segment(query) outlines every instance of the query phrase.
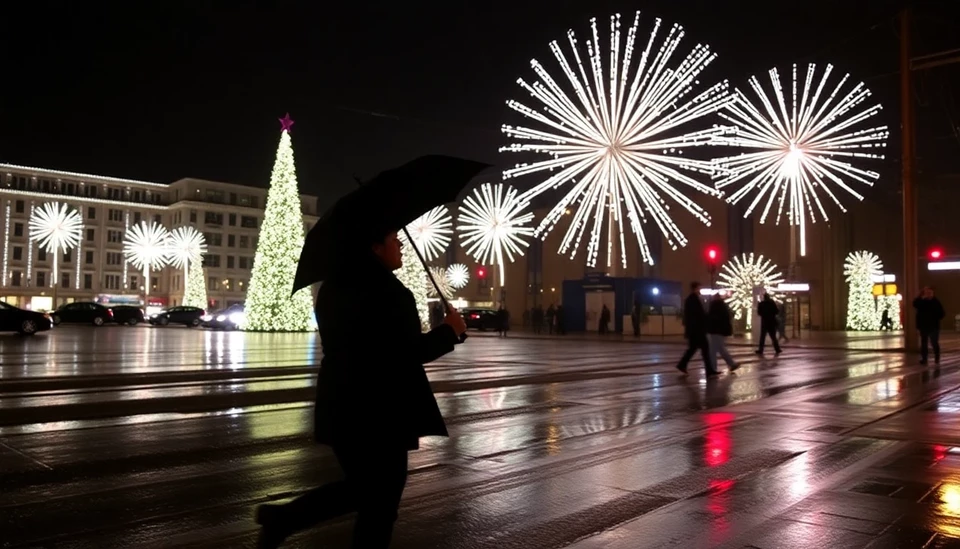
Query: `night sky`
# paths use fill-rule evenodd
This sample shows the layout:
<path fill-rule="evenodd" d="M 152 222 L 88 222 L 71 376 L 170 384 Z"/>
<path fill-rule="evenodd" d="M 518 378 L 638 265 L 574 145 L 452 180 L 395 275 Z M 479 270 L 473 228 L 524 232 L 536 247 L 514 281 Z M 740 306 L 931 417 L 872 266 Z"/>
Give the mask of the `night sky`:
<path fill-rule="evenodd" d="M 725 79 L 743 87 L 748 76 L 795 62 L 833 62 L 839 69 L 867 82 L 885 106 L 883 117 L 892 130 L 886 190 L 895 190 L 899 137 L 897 0 L 784 2 L 704 0 L 632 1 L 517 0 L 486 2 L 271 2 L 267 8 L 247 2 L 148 2 L 142 3 L 32 2 L 5 22 L 0 52 L 5 78 L 0 90 L 0 162 L 165 182 L 191 177 L 267 186 L 279 136 L 278 118 L 288 111 L 295 120 L 293 140 L 302 191 L 321 195 L 321 205 L 354 186 L 352 176 L 367 177 L 425 152 L 459 154 L 507 166 L 518 160 L 496 152 L 505 142 L 499 125 L 523 120 L 504 106 L 505 99 L 527 99 L 514 80 L 519 76 L 534 80 L 529 60 L 535 56 L 562 79 L 547 45 L 551 39 L 564 40 L 568 27 L 586 40 L 589 18 L 621 13 L 630 21 L 637 7 L 643 7 L 641 31 L 645 37 L 655 16 L 685 25 L 687 49 L 699 40 L 721 55 L 702 78 L 709 82 Z M 960 141 L 952 131 L 960 122 L 960 64 L 926 72 L 918 78 L 916 97 L 921 116 L 921 169 L 960 172 Z M 960 47 L 960 2 L 935 1 L 918 4 L 916 55 Z"/>

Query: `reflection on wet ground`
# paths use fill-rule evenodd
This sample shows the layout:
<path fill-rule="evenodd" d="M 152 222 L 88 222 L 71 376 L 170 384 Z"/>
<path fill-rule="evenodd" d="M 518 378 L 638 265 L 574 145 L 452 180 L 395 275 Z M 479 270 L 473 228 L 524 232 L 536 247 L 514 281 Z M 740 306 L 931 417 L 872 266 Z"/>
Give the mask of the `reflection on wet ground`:
<path fill-rule="evenodd" d="M 675 345 L 476 337 L 427 369 L 453 436 L 426 440 L 411 456 L 411 473 L 393 548 L 441 548 L 834 547 L 949 547 L 960 541 L 960 359 L 948 356 L 941 367 L 923 367 L 897 353 L 789 347 L 781 358 L 760 360 L 744 348 L 733 348 L 744 367 L 735 374 L 708 381 L 694 365 L 688 378 L 678 376 L 672 365 L 682 349 Z M 264 335 L 190 330 L 110 327 L 103 329 L 58 329 L 42 338 L 0 338 L 0 547 L 253 547 L 256 531 L 249 518 L 257 503 L 284 498 L 339 475 L 331 453 L 309 441 L 313 379 L 319 356 L 314 335 Z M 292 539 L 289 547 L 349 547 L 350 521 L 337 521 Z"/>

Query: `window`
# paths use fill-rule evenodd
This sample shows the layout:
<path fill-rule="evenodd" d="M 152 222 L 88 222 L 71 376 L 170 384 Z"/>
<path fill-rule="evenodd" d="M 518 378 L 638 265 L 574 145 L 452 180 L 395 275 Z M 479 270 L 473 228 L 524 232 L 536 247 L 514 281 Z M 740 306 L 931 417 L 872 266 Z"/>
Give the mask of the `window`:
<path fill-rule="evenodd" d="M 213 246 L 222 246 L 222 233 L 205 233 L 205 237 L 207 240 L 208 245 Z"/>
<path fill-rule="evenodd" d="M 159 225 L 160 224 L 162 223 L 162 216 L 159 214 L 155 214 L 154 217 L 154 222 Z"/>
<path fill-rule="evenodd" d="M 86 195 L 89 197 L 98 197 L 98 189 L 96 185 L 92 184 L 93 185 L 86 186 Z M 91 207 L 89 212 L 95 212 L 95 208 Z M 89 215 L 89 219 L 94 219 L 94 215 Z"/>
<path fill-rule="evenodd" d="M 180 276 L 178 275 L 174 275 L 173 280 L 173 287 L 172 289 L 176 291 L 181 289 L 180 288 Z"/>
<path fill-rule="evenodd" d="M 133 219 L 134 224 L 139 224 L 141 220 L 141 213 L 139 212 L 134 212 L 134 221 Z"/>
<path fill-rule="evenodd" d="M 47 252 L 45 248 L 41 247 L 38 251 L 38 261 L 44 261 L 46 260 Z"/>
<path fill-rule="evenodd" d="M 248 264 L 247 257 L 241 256 L 239 258 L 239 268 L 243 269 L 247 269 L 248 268 Z"/>
<path fill-rule="evenodd" d="M 92 289 L 92 274 L 84 274 L 84 289 L 88 290 Z"/>
<path fill-rule="evenodd" d="M 15 286 L 21 286 L 22 280 L 22 272 L 18 271 L 14 271 L 12 274 L 12 285 Z"/>
<path fill-rule="evenodd" d="M 211 212 L 207 211 L 209 212 L 205 212 L 205 224 L 214 225 L 223 225 L 223 213 Z"/>
<path fill-rule="evenodd" d="M 123 222 L 123 211 L 118 209 L 108 209 L 108 217 L 109 221 L 114 222 Z"/>
<path fill-rule="evenodd" d="M 121 283 L 121 279 L 120 275 L 112 274 L 114 275 L 105 275 L 104 280 L 104 285 L 105 289 L 115 290 L 119 290 Z"/>
<path fill-rule="evenodd" d="M 220 256 L 216 254 L 205 254 L 203 257 L 203 266 L 210 267 L 220 267 Z"/>
<path fill-rule="evenodd" d="M 14 236 L 23 236 L 24 228 L 24 227 L 23 223 L 15 223 L 14 226 Z"/>
<path fill-rule="evenodd" d="M 229 234 L 228 237 L 228 247 L 235 247 L 235 235 L 233 234 Z"/>
<path fill-rule="evenodd" d="M 13 249 L 13 259 L 16 260 L 22 260 L 23 250 L 23 248 L 19 246 L 15 246 Z"/>
<path fill-rule="evenodd" d="M 249 246 L 249 237 L 245 235 L 241 235 L 239 238 L 239 247 L 242 248 L 248 248 Z"/>
<path fill-rule="evenodd" d="M 206 201 L 216 203 L 223 203 L 225 200 L 225 192 L 218 190 L 206 189 Z"/>
<path fill-rule="evenodd" d="M 136 189 L 133 193 L 133 200 L 137 202 L 141 202 L 141 191 Z"/>
<path fill-rule="evenodd" d="M 158 280 L 160 280 L 156 277 L 152 277 L 151 280 L 151 291 L 153 290 L 157 290 L 158 288 Z"/>
<path fill-rule="evenodd" d="M 227 256 L 227 268 L 231 269 L 234 268 L 235 258 L 234 256 Z"/>
<path fill-rule="evenodd" d="M 118 230 L 107 230 L 108 235 L 107 239 L 109 243 L 118 243 L 122 242 L 122 232 Z"/>
<path fill-rule="evenodd" d="M 42 271 L 38 271 L 37 274 L 37 286 L 40 287 L 45 287 L 46 283 L 46 273 Z"/>
<path fill-rule="evenodd" d="M 138 290 L 139 288 L 138 281 L 138 277 L 135 275 L 130 275 L 129 280 L 129 289 L 132 290 Z"/>
<path fill-rule="evenodd" d="M 85 264 L 93 264 L 94 262 L 94 252 L 89 250 L 88 250 L 86 251 L 85 252 Z"/>
<path fill-rule="evenodd" d="M 208 277 L 208 291 L 219 291 L 219 278 L 215 277 Z"/>
<path fill-rule="evenodd" d="M 86 241 L 91 242 L 95 240 L 95 229 L 91 228 L 87 228 L 89 229 L 86 229 Z"/>
<path fill-rule="evenodd" d="M 241 216 L 241 226 L 245 228 L 257 228 L 258 221 L 256 217 L 252 216 Z"/>
<path fill-rule="evenodd" d="M 70 273 L 66 272 L 65 272 L 61 274 L 61 288 L 69 288 L 70 286 Z"/>
<path fill-rule="evenodd" d="M 231 226 L 235 226 L 236 224 L 237 219 L 236 214 L 232 213 L 228 216 L 229 221 L 229 225 Z"/>
<path fill-rule="evenodd" d="M 122 265 L 123 261 L 122 254 L 118 252 L 106 252 L 106 261 L 107 265 Z M 118 288 L 112 288 L 115 289 L 120 289 Z"/>
<path fill-rule="evenodd" d="M 18 213 L 24 213 L 25 206 L 25 202 L 22 200 L 17 200 L 15 203 L 15 212 Z"/>
<path fill-rule="evenodd" d="M 87 219 L 96 219 L 96 207 L 90 206 L 87 211 Z M 95 195 L 96 187 L 91 186 L 87 187 L 88 195 L 91 188 L 94 192 L 93 195 Z"/>
<path fill-rule="evenodd" d="M 72 262 L 72 250 L 66 250 L 63 254 L 63 261 L 64 263 L 68 263 Z"/>
<path fill-rule="evenodd" d="M 237 204 L 237 194 L 232 192 L 229 194 L 230 200 L 230 204 L 235 205 Z"/>
<path fill-rule="evenodd" d="M 191 210 L 190 213 L 190 223 L 196 223 L 197 221 L 197 213 L 195 210 Z"/>
<path fill-rule="evenodd" d="M 239 197 L 238 204 L 242 206 L 248 206 L 248 207 L 252 206 L 252 197 L 249 195 L 240 195 Z"/>

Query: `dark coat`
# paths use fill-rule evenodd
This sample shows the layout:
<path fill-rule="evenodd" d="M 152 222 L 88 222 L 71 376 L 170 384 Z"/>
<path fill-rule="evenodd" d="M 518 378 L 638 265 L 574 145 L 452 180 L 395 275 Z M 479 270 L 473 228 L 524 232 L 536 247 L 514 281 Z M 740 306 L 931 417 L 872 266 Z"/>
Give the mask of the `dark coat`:
<path fill-rule="evenodd" d="M 916 310 L 916 325 L 918 330 L 923 331 L 936 331 L 940 329 L 941 322 L 945 315 L 944 309 L 940 301 L 935 297 L 928 299 L 918 297 L 914 301 L 913 305 Z"/>
<path fill-rule="evenodd" d="M 699 338 L 705 336 L 706 332 L 706 313 L 700 295 L 696 293 L 692 293 L 685 299 L 683 313 L 684 333 L 687 338 L 695 337 Z"/>
<path fill-rule="evenodd" d="M 764 299 L 758 304 L 757 313 L 761 320 L 761 326 L 764 327 L 776 328 L 778 325 L 778 316 L 779 310 L 776 303 L 771 299 Z"/>
<path fill-rule="evenodd" d="M 727 303 L 723 300 L 712 300 L 709 305 L 707 316 L 707 333 L 728 337 L 733 335 L 733 329 L 731 317 L 731 311 Z"/>
<path fill-rule="evenodd" d="M 322 284 L 317 297 L 316 310 L 324 355 L 318 377 L 315 417 L 315 437 L 318 442 L 333 445 L 354 443 L 374 439 L 390 444 L 403 444 L 409 449 L 417 449 L 419 437 L 449 435 L 423 366 L 453 350 L 458 339 L 454 329 L 444 323 L 424 335 L 413 295 L 392 273 L 372 259 L 367 266 L 329 279 Z"/>

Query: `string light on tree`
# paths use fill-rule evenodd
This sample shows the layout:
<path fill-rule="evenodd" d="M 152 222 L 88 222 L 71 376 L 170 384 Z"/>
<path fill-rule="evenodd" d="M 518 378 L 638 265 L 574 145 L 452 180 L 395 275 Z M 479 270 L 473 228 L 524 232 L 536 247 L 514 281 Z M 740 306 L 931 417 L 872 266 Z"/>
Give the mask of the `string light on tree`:
<path fill-rule="evenodd" d="M 744 215 L 749 215 L 762 203 L 761 223 L 765 222 L 776 202 L 776 223 L 780 223 L 785 208 L 790 225 L 800 227 L 800 255 L 806 255 L 806 222 L 816 223 L 817 219 L 829 220 L 820 196 L 828 197 L 842 212 L 847 212 L 831 185 L 861 201 L 864 197 L 853 187 L 859 184 L 872 186 L 879 177 L 878 172 L 861 168 L 857 164 L 884 159 L 879 151 L 884 148 L 889 134 L 886 125 L 871 126 L 867 123 L 882 110 L 881 104 L 869 103 L 871 93 L 862 81 L 847 91 L 842 91 L 850 76 L 845 74 L 835 85 L 827 83 L 834 69 L 829 63 L 818 78 L 816 64 L 809 64 L 800 83 L 797 65 L 793 65 L 789 101 L 781 81 L 781 75 L 776 68 L 769 70 L 770 92 L 762 86 L 756 75 L 748 80 L 758 102 L 754 103 L 739 88 L 734 95 L 737 100 L 720 115 L 736 127 L 735 134 L 718 138 L 721 142 L 752 150 L 735 156 L 717 159 L 717 188 L 738 187 L 726 200 L 733 204 L 755 193 Z"/>
<path fill-rule="evenodd" d="M 187 262 L 188 267 L 186 277 L 186 282 L 182 305 L 192 307 L 197 307 L 206 310 L 209 304 L 206 291 L 204 271 L 201 260 L 191 260 Z"/>
<path fill-rule="evenodd" d="M 457 263 L 449 266 L 447 269 L 445 278 L 451 287 L 455 289 L 462 289 L 468 284 L 470 276 L 468 267 L 466 265 Z"/>
<path fill-rule="evenodd" d="M 161 269 L 167 263 L 169 250 L 168 245 L 169 234 L 166 228 L 159 224 L 153 222 L 149 223 L 142 221 L 128 229 L 124 237 L 123 253 L 127 261 L 142 272 L 144 283 L 144 294 L 149 296 L 150 286 L 150 271 Z"/>
<path fill-rule="evenodd" d="M 844 273 L 849 290 L 847 313 L 847 329 L 864 331 L 869 330 L 878 330 L 880 318 L 877 311 L 876 302 L 872 292 L 875 278 L 882 275 L 883 269 L 882 262 L 876 254 L 866 251 L 856 251 L 848 254 L 844 264 Z"/>
<path fill-rule="evenodd" d="M 444 298 L 449 299 L 453 297 L 454 293 L 454 289 L 450 284 L 446 276 L 446 269 L 441 267 L 431 266 L 430 271 L 434 279 L 437 283 Z M 440 297 L 437 293 L 436 289 L 431 282 L 428 287 L 430 297 Z"/>
<path fill-rule="evenodd" d="M 707 195 L 721 196 L 715 188 L 699 181 L 699 176 L 710 176 L 714 168 L 710 161 L 686 157 L 684 148 L 714 145 L 727 128 L 707 125 L 704 121 L 732 101 L 726 81 L 701 89 L 700 74 L 717 58 L 707 45 L 696 44 L 684 55 L 679 52 L 685 32 L 680 25 L 669 26 L 656 19 L 646 42 L 638 43 L 639 11 L 623 40 L 620 14 L 611 16 L 607 49 L 601 46 L 596 19 L 591 19 L 592 38 L 587 41 L 587 55 L 583 57 L 573 30 L 566 33 L 574 61 L 572 65 L 556 40 L 549 45 L 566 79 L 566 86 L 555 80 L 536 58 L 530 63 L 539 80 L 531 84 L 521 78 L 518 83 L 540 107 L 536 109 L 511 99 L 506 105 L 534 122 L 533 127 L 504 125 L 501 131 L 515 141 L 500 152 L 541 154 L 550 157 L 504 171 L 503 179 L 536 174 L 542 180 L 523 195 L 526 200 L 569 183 L 569 191 L 542 220 L 535 235 L 542 238 L 553 229 L 569 209 L 576 207 L 559 252 L 575 257 L 588 225 L 592 226 L 587 247 L 587 265 L 595 267 L 605 223 L 608 235 L 607 263 L 612 266 L 613 240 L 619 239 L 621 265 L 626 266 L 625 223 L 638 241 L 644 262 L 654 263 L 644 228 L 648 214 L 673 249 L 687 244 L 687 239 L 671 217 L 670 208 L 673 202 L 709 227 L 710 215 L 680 189 L 693 190 Z M 604 73 L 604 58 L 609 62 Z"/>
<path fill-rule="evenodd" d="M 291 296 L 296 269 L 304 240 L 302 209 L 296 176 L 290 129 L 294 123 L 287 114 L 280 122 L 282 127 L 280 141 L 273 170 L 245 305 L 245 321 L 242 329 L 253 331 L 310 331 L 313 305 L 310 289 L 304 288 Z"/>
<path fill-rule="evenodd" d="M 467 196 L 460 205 L 457 230 L 461 233 L 461 246 L 480 264 L 499 266 L 500 285 L 504 284 L 505 279 L 504 266 L 504 255 L 513 263 L 515 256 L 523 256 L 523 250 L 530 244 L 522 237 L 533 236 L 533 228 L 525 226 L 534 218 L 532 213 L 523 211 L 529 207 L 529 201 L 520 197 L 516 189 L 499 184 L 495 185 L 484 183 Z"/>
<path fill-rule="evenodd" d="M 740 319 L 745 317 L 748 330 L 752 328 L 752 317 L 757 303 L 754 297 L 754 288 L 761 288 L 772 297 L 776 296 L 775 289 L 778 285 L 784 282 L 783 276 L 776 265 L 762 255 L 756 256 L 752 253 L 733 257 L 722 266 L 719 274 L 718 287 L 730 293 L 726 300 L 733 310 L 736 319 Z"/>
<path fill-rule="evenodd" d="M 48 202 L 39 207 L 32 210 L 29 222 L 29 232 L 30 240 L 37 242 L 39 247 L 52 255 L 52 275 L 50 279 L 50 286 L 58 288 L 58 260 L 61 255 L 79 246 L 82 233 L 82 218 L 79 212 L 64 203 L 54 202 Z"/>
<path fill-rule="evenodd" d="M 453 232 L 452 218 L 446 206 L 437 206 L 408 224 L 406 228 L 414 242 L 423 255 L 425 260 L 430 261 L 440 256 L 450 243 Z"/>
<path fill-rule="evenodd" d="M 902 295 L 882 295 L 877 297 L 877 317 L 878 315 L 877 325 L 880 326 L 882 319 L 883 313 L 886 309 L 892 324 L 891 330 L 899 330 L 903 329 L 901 318 Z"/>
<path fill-rule="evenodd" d="M 397 277 L 413 294 L 421 322 L 422 331 L 428 331 L 430 327 L 430 314 L 428 305 L 429 289 L 430 284 L 423 266 L 414 251 L 410 250 L 402 254 L 402 267 L 394 272 Z M 410 245 L 406 236 L 402 232 L 398 235 L 404 248 Z"/>

